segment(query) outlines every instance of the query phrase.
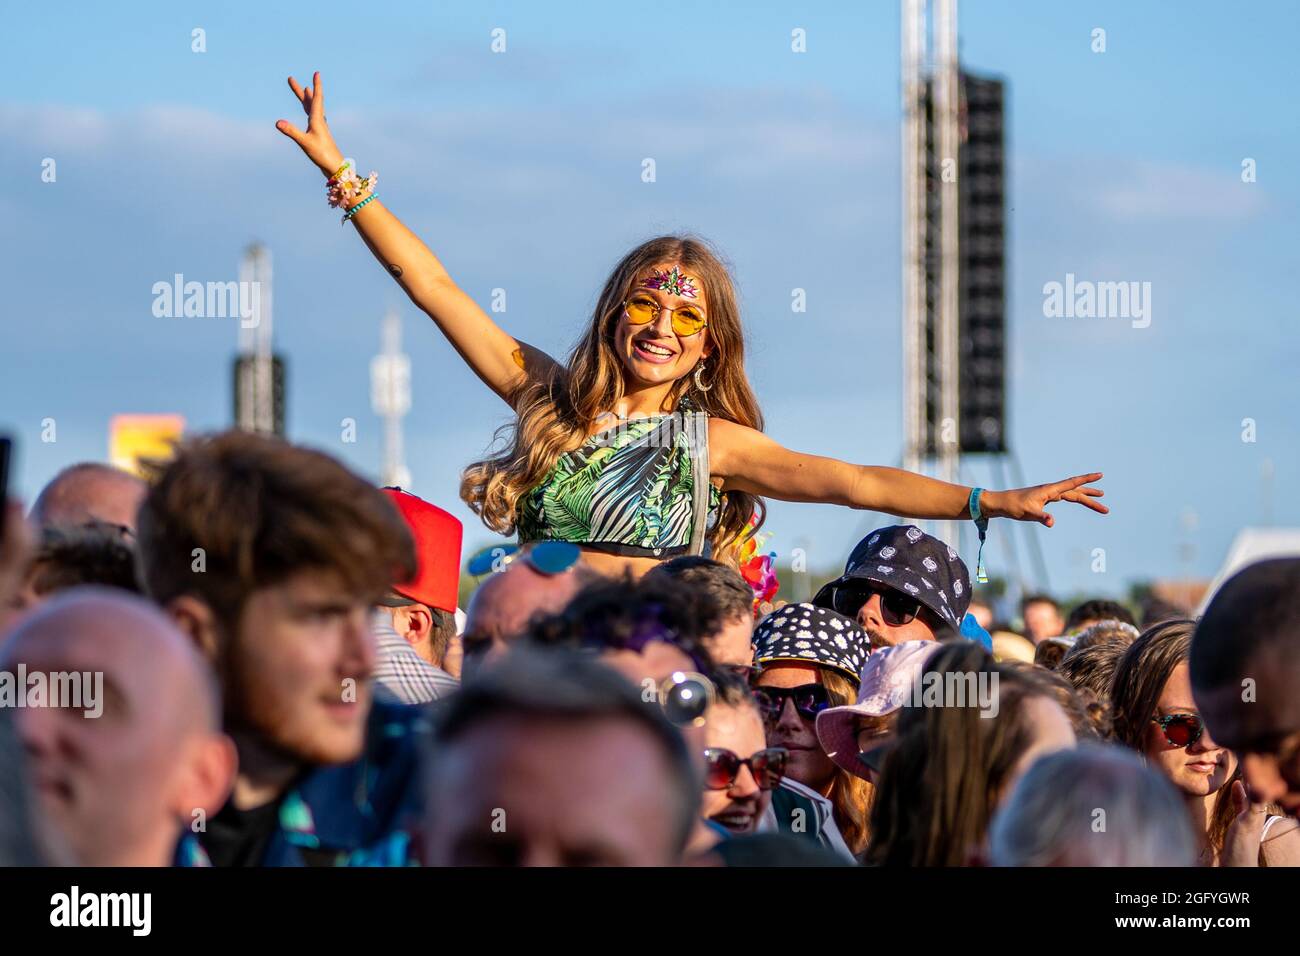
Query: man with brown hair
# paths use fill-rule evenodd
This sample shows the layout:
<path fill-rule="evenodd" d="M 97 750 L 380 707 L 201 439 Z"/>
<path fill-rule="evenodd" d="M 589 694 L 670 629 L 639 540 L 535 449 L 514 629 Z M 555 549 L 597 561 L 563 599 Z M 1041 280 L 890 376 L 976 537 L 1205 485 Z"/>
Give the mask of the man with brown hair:
<path fill-rule="evenodd" d="M 371 608 L 394 580 L 406 580 L 416 572 L 412 540 L 403 520 L 382 493 L 326 455 L 265 437 L 233 431 L 187 441 L 161 470 L 140 508 L 138 535 L 141 578 L 148 591 L 194 641 L 215 668 L 222 688 L 226 729 L 238 746 L 239 770 L 232 798 L 188 851 L 193 863 L 209 858 L 217 865 L 302 865 L 374 861 L 378 851 L 390 862 L 404 861 L 404 821 L 414 810 L 413 750 L 407 739 L 416 719 L 413 708 L 372 704 L 370 680 L 376 657 L 370 627 Z"/>
<path fill-rule="evenodd" d="M 682 583 L 699 593 L 706 603 L 710 618 L 710 633 L 702 637 L 714 665 L 747 676 L 753 663 L 754 592 L 739 572 L 719 562 L 702 556 L 684 555 L 666 561 L 651 570 L 650 576 L 666 576 Z"/>

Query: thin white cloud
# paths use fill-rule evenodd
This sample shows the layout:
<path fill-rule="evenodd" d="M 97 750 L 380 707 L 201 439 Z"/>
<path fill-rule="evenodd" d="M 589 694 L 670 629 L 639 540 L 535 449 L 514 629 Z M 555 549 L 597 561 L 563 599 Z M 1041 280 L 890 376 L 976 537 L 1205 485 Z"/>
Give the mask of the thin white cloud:
<path fill-rule="evenodd" d="M 1267 211 L 1270 197 L 1262 184 L 1241 182 L 1239 167 L 1228 165 L 1220 169 L 1112 155 L 1062 157 L 1032 154 L 1019 160 L 1012 175 L 1023 174 L 1028 184 L 1023 193 L 1041 196 L 1064 214 L 1085 220 L 1102 219 L 1118 223 L 1185 226 L 1189 222 L 1219 223 L 1246 222 Z"/>
<path fill-rule="evenodd" d="M 1097 200 L 1102 209 L 1118 220 L 1136 221 L 1153 219 L 1176 221 L 1246 221 L 1260 213 L 1266 207 L 1265 194 L 1258 183 L 1242 183 L 1237 167 L 1229 167 L 1218 171 L 1144 161 L 1130 162 L 1125 180 L 1114 180 L 1100 188 Z"/>

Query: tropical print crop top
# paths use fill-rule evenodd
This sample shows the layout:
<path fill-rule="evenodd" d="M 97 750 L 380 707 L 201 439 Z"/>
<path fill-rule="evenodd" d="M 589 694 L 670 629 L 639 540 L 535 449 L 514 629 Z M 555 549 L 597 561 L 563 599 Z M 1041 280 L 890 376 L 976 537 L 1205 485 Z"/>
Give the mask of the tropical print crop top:
<path fill-rule="evenodd" d="M 582 446 L 561 456 L 540 484 L 521 499 L 516 522 L 520 544 L 540 540 L 564 540 L 615 554 L 667 558 L 688 552 L 695 517 L 693 460 L 690 452 L 688 411 L 680 410 L 673 413 L 627 420 L 590 436 Z M 712 524 L 721 501 L 721 493 L 710 482 L 708 526 Z"/>

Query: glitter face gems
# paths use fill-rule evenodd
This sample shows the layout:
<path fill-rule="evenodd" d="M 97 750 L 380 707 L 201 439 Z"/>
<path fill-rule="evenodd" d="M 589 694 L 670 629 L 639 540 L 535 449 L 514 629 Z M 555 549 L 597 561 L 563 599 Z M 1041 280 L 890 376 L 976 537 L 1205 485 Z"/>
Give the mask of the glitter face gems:
<path fill-rule="evenodd" d="M 693 280 L 681 271 L 674 265 L 670 271 L 653 270 L 651 275 L 641 284 L 644 288 L 661 290 L 676 295 L 687 298 L 698 298 L 698 289 Z"/>

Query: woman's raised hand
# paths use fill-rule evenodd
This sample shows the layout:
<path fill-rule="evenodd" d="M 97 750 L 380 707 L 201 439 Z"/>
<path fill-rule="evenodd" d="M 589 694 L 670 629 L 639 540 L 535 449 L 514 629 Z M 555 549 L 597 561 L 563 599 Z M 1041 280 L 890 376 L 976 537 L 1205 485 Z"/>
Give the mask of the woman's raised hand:
<path fill-rule="evenodd" d="M 311 161 L 327 175 L 331 175 L 342 163 L 344 158 L 333 140 L 324 115 L 324 95 L 320 72 L 313 73 L 313 85 L 305 88 L 291 76 L 287 79 L 289 86 L 300 102 L 308 118 L 308 126 L 305 133 L 286 120 L 277 120 L 276 128 L 298 144 Z"/>
<path fill-rule="evenodd" d="M 1087 486 L 1103 477 L 1101 473 L 1089 473 L 1053 483 L 1026 488 L 992 493 L 995 501 L 990 516 L 1006 517 L 1017 520 L 1038 522 L 1050 527 L 1054 524 L 1054 517 L 1044 509 L 1046 505 L 1058 501 L 1066 501 L 1082 505 L 1101 514 L 1108 514 L 1108 507 L 1093 499 L 1101 497 L 1104 493 L 1101 489 Z"/>

